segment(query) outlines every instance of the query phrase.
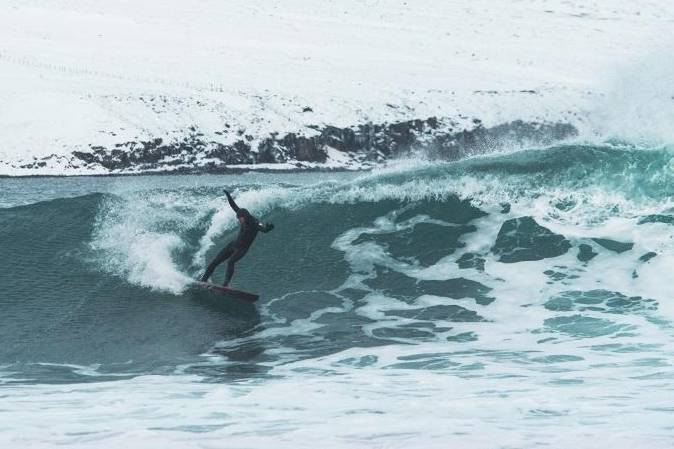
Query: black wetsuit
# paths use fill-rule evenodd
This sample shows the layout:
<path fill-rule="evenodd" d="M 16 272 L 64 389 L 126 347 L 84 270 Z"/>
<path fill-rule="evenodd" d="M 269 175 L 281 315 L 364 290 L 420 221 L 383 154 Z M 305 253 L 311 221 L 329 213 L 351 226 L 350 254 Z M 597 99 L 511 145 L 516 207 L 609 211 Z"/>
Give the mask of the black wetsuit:
<path fill-rule="evenodd" d="M 240 225 L 239 233 L 235 240 L 226 245 L 209 265 L 201 278 L 201 282 L 206 282 L 212 274 L 216 267 L 227 259 L 228 261 L 227 270 L 225 280 L 223 285 L 227 286 L 233 276 L 235 263 L 244 256 L 253 242 L 259 231 L 266 232 L 271 231 L 275 226 L 271 223 L 264 224 L 259 221 L 245 209 L 238 207 L 229 193 L 225 190 L 230 206 L 235 211 L 237 218 L 244 217 L 244 223 Z"/>

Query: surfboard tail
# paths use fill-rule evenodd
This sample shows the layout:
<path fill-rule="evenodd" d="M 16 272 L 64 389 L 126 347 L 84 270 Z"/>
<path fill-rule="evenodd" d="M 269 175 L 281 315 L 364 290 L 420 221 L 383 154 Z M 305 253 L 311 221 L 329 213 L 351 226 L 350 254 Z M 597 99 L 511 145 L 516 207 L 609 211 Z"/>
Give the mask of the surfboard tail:
<path fill-rule="evenodd" d="M 239 290 L 233 289 L 219 285 L 213 284 L 206 282 L 196 281 L 194 284 L 202 288 L 217 292 L 227 296 L 251 303 L 253 303 L 259 299 L 258 295 Z"/>

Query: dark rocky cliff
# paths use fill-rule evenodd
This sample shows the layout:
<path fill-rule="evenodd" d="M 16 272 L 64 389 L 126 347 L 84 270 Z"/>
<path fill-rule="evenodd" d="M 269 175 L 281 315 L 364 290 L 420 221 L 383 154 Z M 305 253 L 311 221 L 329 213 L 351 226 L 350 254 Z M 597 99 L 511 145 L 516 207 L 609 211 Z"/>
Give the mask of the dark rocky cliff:
<path fill-rule="evenodd" d="M 480 120 L 474 119 L 467 129 L 451 119 L 429 118 L 382 124 L 365 123 L 343 128 L 333 126 L 309 127 L 305 135 L 294 133 L 253 136 L 238 132 L 232 144 L 230 128 L 226 123 L 222 131 L 214 134 L 223 136 L 223 142 L 206 138 L 195 125 L 184 132 L 185 137 L 180 140 L 168 142 L 161 138 L 117 143 L 113 148 L 92 145 L 86 150 L 74 151 L 70 165 L 89 168 L 102 167 L 112 173 L 152 171 L 211 172 L 226 172 L 243 165 L 289 163 L 298 168 L 317 167 L 328 161 L 328 149 L 331 148 L 344 154 L 351 163 L 345 167 L 366 167 L 393 158 L 421 154 L 425 157 L 452 161 L 469 155 L 491 152 L 502 146 L 548 145 L 556 141 L 575 136 L 577 132 L 573 125 L 561 123 L 544 123 L 515 121 L 485 128 Z M 43 167 L 47 157 L 21 166 L 26 169 Z"/>

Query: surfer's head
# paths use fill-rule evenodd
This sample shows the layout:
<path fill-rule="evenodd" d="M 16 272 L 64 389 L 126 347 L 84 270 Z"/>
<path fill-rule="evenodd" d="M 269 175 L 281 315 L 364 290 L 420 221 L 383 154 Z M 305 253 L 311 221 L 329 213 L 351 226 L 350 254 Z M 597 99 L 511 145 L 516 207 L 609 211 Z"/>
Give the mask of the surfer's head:
<path fill-rule="evenodd" d="M 247 209 L 242 208 L 238 210 L 237 214 L 237 218 L 241 224 L 243 224 L 249 221 L 250 215 L 250 214 Z"/>

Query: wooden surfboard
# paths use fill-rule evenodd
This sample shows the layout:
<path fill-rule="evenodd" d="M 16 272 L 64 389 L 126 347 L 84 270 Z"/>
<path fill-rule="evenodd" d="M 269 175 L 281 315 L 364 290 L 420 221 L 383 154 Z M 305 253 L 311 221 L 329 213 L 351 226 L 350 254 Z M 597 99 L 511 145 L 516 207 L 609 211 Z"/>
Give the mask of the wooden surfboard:
<path fill-rule="evenodd" d="M 238 290 L 233 289 L 219 285 L 209 283 L 205 282 L 197 281 L 193 284 L 201 288 L 207 289 L 224 295 L 252 303 L 258 300 L 259 296 L 254 294 Z"/>

